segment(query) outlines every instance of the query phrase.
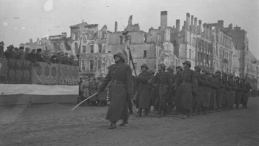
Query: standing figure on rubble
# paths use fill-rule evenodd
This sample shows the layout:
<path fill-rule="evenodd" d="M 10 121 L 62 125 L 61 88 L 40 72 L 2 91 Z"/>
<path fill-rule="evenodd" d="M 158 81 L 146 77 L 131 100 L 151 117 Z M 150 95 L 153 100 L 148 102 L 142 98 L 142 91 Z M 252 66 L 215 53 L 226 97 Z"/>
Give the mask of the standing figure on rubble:
<path fill-rule="evenodd" d="M 104 79 L 102 83 L 98 89 L 98 93 L 102 92 L 111 81 L 110 90 L 109 88 L 110 99 L 110 103 L 108 111 L 106 117 L 106 119 L 110 121 L 110 125 L 109 125 L 108 129 L 115 129 L 117 121 L 122 119 L 124 121 L 119 125 L 121 126 L 125 126 L 123 125 L 128 124 L 128 116 L 127 101 L 132 99 L 131 98 L 133 97 L 134 93 L 132 77 L 132 72 L 130 66 L 125 63 L 126 59 L 126 58 L 121 52 L 114 54 L 115 63 L 109 67 L 109 69 L 108 73 Z"/>
<path fill-rule="evenodd" d="M 228 93 L 227 89 L 228 87 L 228 83 L 227 78 L 228 78 L 226 73 L 223 73 L 222 80 L 221 88 L 223 89 L 222 98 L 222 109 L 225 110 L 227 109 L 227 105 Z"/>
<path fill-rule="evenodd" d="M 176 85 L 178 88 L 176 94 L 176 98 L 179 98 L 180 100 L 180 107 L 183 113 L 183 117 L 181 118 L 185 119 L 190 116 L 190 112 L 192 111 L 193 99 L 193 93 L 197 93 L 197 79 L 193 70 L 190 69 L 191 65 L 191 62 L 189 61 L 185 61 L 183 64 L 184 69 L 182 73 L 181 71 L 180 77 L 179 75 L 176 80 Z"/>
<path fill-rule="evenodd" d="M 148 73 L 148 66 L 145 64 L 144 63 L 141 67 L 141 71 L 143 71 L 138 75 L 137 80 L 137 103 L 138 107 L 136 108 L 140 109 L 138 111 L 138 115 L 136 116 L 141 117 L 142 115 L 142 111 L 144 108 L 145 112 L 145 115 L 148 115 L 149 110 L 150 106 L 151 99 L 150 98 L 150 90 L 148 82 L 152 77 L 152 75 L 149 71 Z"/>
<path fill-rule="evenodd" d="M 239 108 L 239 106 L 241 99 L 242 95 L 242 91 L 240 82 L 240 78 L 238 76 L 236 77 L 235 78 L 236 89 L 235 94 L 235 107 L 238 111 Z"/>
<path fill-rule="evenodd" d="M 218 69 L 215 73 L 215 77 L 217 81 L 218 85 L 217 93 L 216 98 L 217 112 L 220 112 L 222 101 L 222 95 L 223 97 L 222 93 L 221 82 L 222 82 L 221 73 Z"/>

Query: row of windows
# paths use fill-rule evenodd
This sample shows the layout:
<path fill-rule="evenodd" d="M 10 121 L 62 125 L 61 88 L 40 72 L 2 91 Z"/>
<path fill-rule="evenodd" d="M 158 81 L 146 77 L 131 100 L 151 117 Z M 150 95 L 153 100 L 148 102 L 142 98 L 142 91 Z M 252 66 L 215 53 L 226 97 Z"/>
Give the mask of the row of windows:
<path fill-rule="evenodd" d="M 94 70 L 94 60 L 89 60 L 89 65 L 87 69 L 86 66 L 86 61 L 84 60 L 81 61 L 82 65 L 82 70 L 88 70 L 86 69 L 93 70 Z M 101 59 L 97 60 L 97 69 L 100 70 L 101 68 L 101 60 L 99 60 Z"/>

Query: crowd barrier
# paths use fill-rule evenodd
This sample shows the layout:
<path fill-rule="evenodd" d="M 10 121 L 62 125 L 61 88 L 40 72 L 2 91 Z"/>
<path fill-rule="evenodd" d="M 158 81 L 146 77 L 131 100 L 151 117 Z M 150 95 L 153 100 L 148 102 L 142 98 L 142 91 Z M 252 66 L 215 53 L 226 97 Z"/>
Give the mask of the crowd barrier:
<path fill-rule="evenodd" d="M 74 66 L 59 64 L 50 64 L 43 62 L 34 63 L 34 64 L 29 61 L 25 60 L 21 60 L 9 59 L 8 61 L 5 59 L 0 59 L 0 83 L 5 84 L 30 84 L 51 85 L 77 85 L 79 81 L 79 68 L 78 66 Z"/>

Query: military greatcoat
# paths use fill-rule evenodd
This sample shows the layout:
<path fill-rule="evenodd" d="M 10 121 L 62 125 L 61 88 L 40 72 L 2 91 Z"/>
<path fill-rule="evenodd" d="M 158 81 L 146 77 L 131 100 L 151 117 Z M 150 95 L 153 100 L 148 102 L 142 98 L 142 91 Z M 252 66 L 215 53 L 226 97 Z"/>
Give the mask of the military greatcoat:
<path fill-rule="evenodd" d="M 122 62 L 120 62 L 110 66 L 109 69 L 108 73 L 100 86 L 99 91 L 102 92 L 108 84 L 110 82 L 111 82 L 110 89 L 109 87 L 110 103 L 109 108 L 106 117 L 107 120 L 113 121 L 115 122 L 121 119 L 125 119 L 128 115 L 127 106 L 128 95 L 132 95 L 134 94 L 134 90 L 132 76 L 132 72 L 130 66 Z"/>
<path fill-rule="evenodd" d="M 151 100 L 150 95 L 150 90 L 149 86 L 148 81 L 149 80 L 152 78 L 152 74 L 151 73 L 147 71 L 144 71 L 140 73 L 137 78 L 137 102 L 138 104 L 137 108 L 149 109 Z"/>
<path fill-rule="evenodd" d="M 197 83 L 198 85 L 197 79 L 193 70 L 187 69 L 186 69 L 177 77 L 176 82 L 176 86 L 178 86 L 178 88 L 176 92 L 176 98 L 178 103 L 176 103 L 179 107 L 177 108 L 184 110 L 192 110 L 193 96 L 193 92 L 197 93 Z"/>
<path fill-rule="evenodd" d="M 203 89 L 204 83 L 203 78 L 201 73 L 197 72 L 196 73 L 196 77 L 198 82 L 197 91 L 195 95 L 194 93 L 193 102 L 193 108 L 196 109 L 200 109 L 203 97 Z"/>
<path fill-rule="evenodd" d="M 166 101 L 168 97 L 168 92 L 170 77 L 168 72 L 160 72 L 155 75 L 156 76 L 152 79 L 152 83 L 153 81 L 155 85 L 157 90 L 158 96 L 160 98 L 156 98 L 157 102 L 158 100 L 159 106 L 160 108 L 161 106 L 161 109 L 165 110 L 167 108 Z"/>

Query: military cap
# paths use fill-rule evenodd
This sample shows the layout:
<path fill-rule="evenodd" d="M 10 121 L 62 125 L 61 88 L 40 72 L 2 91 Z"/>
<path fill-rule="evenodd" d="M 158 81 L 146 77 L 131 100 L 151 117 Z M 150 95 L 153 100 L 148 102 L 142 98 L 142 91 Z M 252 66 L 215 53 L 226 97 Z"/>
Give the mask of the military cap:
<path fill-rule="evenodd" d="M 166 69 L 169 70 L 173 71 L 174 70 L 173 67 L 172 68 L 171 66 Z"/>
<path fill-rule="evenodd" d="M 144 67 L 147 69 L 149 69 L 147 65 L 148 64 L 143 64 L 141 67 L 141 68 Z"/>
<path fill-rule="evenodd" d="M 117 56 L 121 58 L 124 62 L 126 61 L 126 57 L 125 56 L 122 52 L 117 52 L 119 53 L 114 54 L 114 59 L 116 55 Z"/>
<path fill-rule="evenodd" d="M 157 66 L 159 66 L 164 69 L 166 68 L 165 64 L 162 63 Z"/>
<path fill-rule="evenodd" d="M 23 47 L 19 47 L 19 50 L 23 50 L 25 48 Z"/>
<path fill-rule="evenodd" d="M 191 62 L 189 61 L 185 61 L 183 64 L 189 65 L 190 68 L 191 66 Z"/>

